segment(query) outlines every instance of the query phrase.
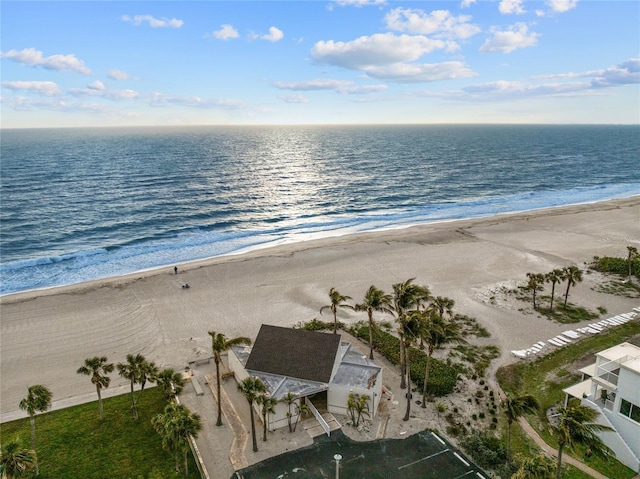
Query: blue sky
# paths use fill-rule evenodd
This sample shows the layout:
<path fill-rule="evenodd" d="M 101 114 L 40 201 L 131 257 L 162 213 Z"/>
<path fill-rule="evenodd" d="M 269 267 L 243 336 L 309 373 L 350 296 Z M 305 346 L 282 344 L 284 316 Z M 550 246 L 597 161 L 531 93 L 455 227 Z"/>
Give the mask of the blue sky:
<path fill-rule="evenodd" d="M 395 1 L 386 0 L 288 1 L 164 1 L 142 2 L 114 1 L 25 1 L 1 1 L 1 127 L 14 127 L 242 124 L 543 123 L 640 124 L 640 2 L 633 0 L 616 1 L 570 0 L 529 1 L 523 0 Z"/>

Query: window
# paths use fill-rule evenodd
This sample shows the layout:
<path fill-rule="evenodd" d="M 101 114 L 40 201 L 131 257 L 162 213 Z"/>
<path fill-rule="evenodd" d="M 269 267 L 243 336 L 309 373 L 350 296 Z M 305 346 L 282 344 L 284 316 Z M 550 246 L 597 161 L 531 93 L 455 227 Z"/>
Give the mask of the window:
<path fill-rule="evenodd" d="M 621 399 L 620 408 L 620 414 L 626 416 L 639 423 L 640 423 L 640 406 L 632 403 L 624 399 Z"/>

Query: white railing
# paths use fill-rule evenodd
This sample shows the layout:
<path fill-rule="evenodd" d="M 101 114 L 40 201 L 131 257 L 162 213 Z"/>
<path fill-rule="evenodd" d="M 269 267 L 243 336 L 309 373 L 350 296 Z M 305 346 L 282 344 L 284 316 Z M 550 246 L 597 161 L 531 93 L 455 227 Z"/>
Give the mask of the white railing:
<path fill-rule="evenodd" d="M 317 409 L 308 398 L 305 398 L 305 402 L 314 416 L 317 420 L 328 436 L 330 436 L 330 427 L 329 425 L 322 416 Z"/>

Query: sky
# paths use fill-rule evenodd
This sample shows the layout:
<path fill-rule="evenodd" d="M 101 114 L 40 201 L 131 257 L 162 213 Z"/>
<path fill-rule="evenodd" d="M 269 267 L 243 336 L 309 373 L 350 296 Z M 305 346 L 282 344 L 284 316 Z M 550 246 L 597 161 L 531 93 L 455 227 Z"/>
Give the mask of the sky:
<path fill-rule="evenodd" d="M 446 1 L 345 0 L 253 1 L 0 1 L 1 128 L 187 125 L 527 123 L 558 124 L 640 124 L 640 2 L 636 0 L 468 0 Z"/>

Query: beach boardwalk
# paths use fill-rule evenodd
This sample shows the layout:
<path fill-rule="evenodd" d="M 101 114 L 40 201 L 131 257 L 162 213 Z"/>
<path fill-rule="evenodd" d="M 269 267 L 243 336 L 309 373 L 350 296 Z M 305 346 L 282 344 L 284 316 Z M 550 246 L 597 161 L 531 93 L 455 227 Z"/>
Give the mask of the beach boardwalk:
<path fill-rule="evenodd" d="M 235 472 L 231 479 L 263 479 L 281 477 L 292 477 L 308 479 L 335 477 L 336 465 L 334 458 L 335 454 L 341 455 L 339 476 L 343 479 L 404 479 L 408 478 L 441 479 L 469 478 L 480 479 L 489 478 L 486 474 L 454 447 L 436 434 L 429 431 L 424 431 L 402 439 L 385 439 L 366 442 L 353 441 L 340 431 L 335 431 L 330 437 L 323 435 L 316 438 L 311 446 L 277 456 Z"/>

